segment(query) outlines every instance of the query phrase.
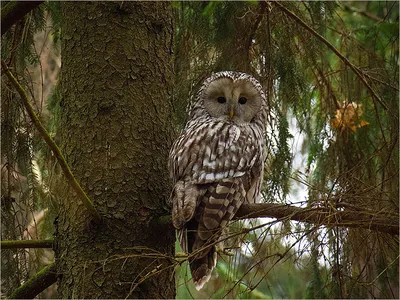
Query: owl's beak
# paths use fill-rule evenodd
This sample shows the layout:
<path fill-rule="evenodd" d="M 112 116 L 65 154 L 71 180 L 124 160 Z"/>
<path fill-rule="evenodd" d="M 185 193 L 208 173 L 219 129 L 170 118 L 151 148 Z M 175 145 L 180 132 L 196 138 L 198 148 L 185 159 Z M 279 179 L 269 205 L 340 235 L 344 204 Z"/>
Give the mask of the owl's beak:
<path fill-rule="evenodd" d="M 231 120 L 232 119 L 234 115 L 234 110 L 232 107 L 229 112 L 229 116 Z"/>

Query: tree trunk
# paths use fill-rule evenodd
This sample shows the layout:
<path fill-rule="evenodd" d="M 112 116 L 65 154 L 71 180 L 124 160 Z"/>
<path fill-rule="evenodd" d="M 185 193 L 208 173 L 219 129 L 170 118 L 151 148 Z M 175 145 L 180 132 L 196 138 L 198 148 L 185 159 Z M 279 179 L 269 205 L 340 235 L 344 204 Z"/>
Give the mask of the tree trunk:
<path fill-rule="evenodd" d="M 63 2 L 62 7 L 62 70 L 61 81 L 62 99 L 60 105 L 62 109 L 62 150 L 74 174 L 103 218 L 100 224 L 93 223 L 88 212 L 72 190 L 68 187 L 61 203 L 55 239 L 56 264 L 59 275 L 59 298 L 175 298 L 175 285 L 171 258 L 174 254 L 175 234 L 172 227 L 162 226 L 157 217 L 167 214 L 164 207 L 170 191 L 167 169 L 167 158 L 172 139 L 171 104 L 170 100 L 173 75 L 172 52 L 173 36 L 171 3 L 166 2 Z"/>

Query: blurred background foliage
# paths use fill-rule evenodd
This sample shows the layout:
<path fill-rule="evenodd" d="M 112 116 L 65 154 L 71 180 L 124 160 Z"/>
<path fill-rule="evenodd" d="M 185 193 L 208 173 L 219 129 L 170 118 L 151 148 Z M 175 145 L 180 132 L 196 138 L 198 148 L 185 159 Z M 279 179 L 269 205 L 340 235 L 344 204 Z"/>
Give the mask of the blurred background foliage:
<path fill-rule="evenodd" d="M 351 207 L 361 211 L 385 212 L 388 218 L 398 220 L 399 198 L 399 82 L 398 64 L 399 40 L 399 5 L 397 1 L 312 1 L 308 2 L 228 1 L 192 1 L 186 2 L 173 2 L 175 26 L 175 86 L 173 99 L 177 131 L 184 126 L 186 105 L 203 81 L 210 73 L 223 70 L 235 70 L 251 73 L 263 84 L 268 97 L 270 111 L 268 123 L 268 152 L 263 193 L 264 201 L 311 208 L 328 207 L 342 212 Z M 234 222 L 230 228 L 231 240 L 228 245 L 234 256 L 220 255 L 218 265 L 208 285 L 201 292 L 194 289 L 186 261 L 176 271 L 177 298 L 397 298 L 399 294 L 398 236 L 363 229 L 327 228 L 320 224 L 306 224 L 290 221 L 266 219 Z M 1 240 L 46 239 L 53 237 L 62 177 L 52 154 L 33 128 L 14 90 L 2 75 L 1 120 Z M 56 141 L 61 101 L 57 85 L 61 63 L 60 42 L 60 1 L 48 1 L 32 11 L 2 36 L 1 55 L 27 91 L 37 112 Z M 40 249 L 1 251 L 2 295 L 8 294 L 53 259 L 52 251 Z M 41 298 L 55 297 L 54 287 L 41 294 Z M 334 54 L 335 48 L 341 55 Z"/>

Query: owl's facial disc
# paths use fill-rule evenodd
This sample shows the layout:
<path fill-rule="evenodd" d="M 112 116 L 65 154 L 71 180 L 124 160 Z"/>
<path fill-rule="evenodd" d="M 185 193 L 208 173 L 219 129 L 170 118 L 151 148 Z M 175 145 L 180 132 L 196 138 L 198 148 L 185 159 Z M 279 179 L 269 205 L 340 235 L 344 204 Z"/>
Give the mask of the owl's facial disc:
<path fill-rule="evenodd" d="M 211 116 L 220 120 L 230 121 L 238 124 L 249 123 L 260 110 L 262 101 L 260 93 L 256 89 L 253 84 L 245 80 L 237 80 L 235 81 L 229 78 L 220 78 L 211 83 L 204 93 L 204 107 Z"/>

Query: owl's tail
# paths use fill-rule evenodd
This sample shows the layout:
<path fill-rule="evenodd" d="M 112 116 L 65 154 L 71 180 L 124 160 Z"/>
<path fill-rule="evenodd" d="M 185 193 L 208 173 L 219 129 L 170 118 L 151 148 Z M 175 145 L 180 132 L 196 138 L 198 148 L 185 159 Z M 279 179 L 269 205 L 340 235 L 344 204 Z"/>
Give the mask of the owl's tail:
<path fill-rule="evenodd" d="M 198 221 L 194 218 L 187 223 L 182 235 L 180 235 L 180 240 L 182 247 L 189 255 L 189 263 L 193 281 L 197 290 L 199 290 L 208 282 L 211 277 L 212 271 L 216 265 L 217 261 L 217 254 L 215 245 L 207 245 L 207 241 L 201 240 L 198 235 Z M 215 234 L 209 242 L 213 242 L 219 235 Z M 194 249 L 193 247 L 196 240 L 198 240 L 199 246 Z M 208 232 L 212 234 L 213 230 Z"/>
<path fill-rule="evenodd" d="M 196 258 L 192 260 L 189 260 L 190 268 L 192 276 L 196 289 L 199 290 L 203 287 L 205 283 L 209 281 L 213 269 L 216 265 L 217 261 L 217 255 L 215 246 L 212 246 L 209 252 L 204 256 L 200 258 Z"/>

